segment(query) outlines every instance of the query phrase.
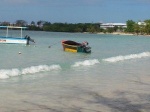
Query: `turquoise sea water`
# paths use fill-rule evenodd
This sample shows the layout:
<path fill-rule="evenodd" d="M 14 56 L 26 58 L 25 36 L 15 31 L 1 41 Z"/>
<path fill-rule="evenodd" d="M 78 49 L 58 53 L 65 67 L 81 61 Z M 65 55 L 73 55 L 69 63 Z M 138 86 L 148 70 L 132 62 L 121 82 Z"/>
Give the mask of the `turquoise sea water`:
<path fill-rule="evenodd" d="M 3 112 L 148 112 L 150 109 L 150 37 L 142 36 L 131 36 L 111 35 L 93 34 L 71 33 L 63 33 L 28 31 L 23 32 L 28 35 L 36 41 L 36 44 L 31 44 L 30 46 L 20 45 L 7 45 L 1 44 L 0 47 L 0 111 Z M 76 53 L 64 52 L 61 45 L 61 40 L 73 40 L 79 42 L 88 41 L 90 46 L 92 47 L 92 54 Z M 19 31 L 11 31 L 11 34 L 17 34 Z M 0 31 L 0 35 L 5 32 Z"/>

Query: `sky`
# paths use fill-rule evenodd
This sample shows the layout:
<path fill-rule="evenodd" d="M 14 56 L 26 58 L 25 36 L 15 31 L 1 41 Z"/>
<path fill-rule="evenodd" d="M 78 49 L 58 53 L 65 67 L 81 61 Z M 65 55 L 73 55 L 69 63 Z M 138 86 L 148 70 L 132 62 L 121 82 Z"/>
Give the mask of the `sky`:
<path fill-rule="evenodd" d="M 31 21 L 35 21 L 36 22 L 40 20 L 47 21 L 53 23 L 57 22 L 68 23 L 91 23 L 104 22 L 102 23 L 111 22 L 125 23 L 128 20 L 139 21 L 143 21 L 147 19 L 150 19 L 150 0 L 0 0 L 0 22 L 7 21 L 14 23 L 17 20 L 24 20 L 28 22 L 29 23 L 31 23 Z"/>

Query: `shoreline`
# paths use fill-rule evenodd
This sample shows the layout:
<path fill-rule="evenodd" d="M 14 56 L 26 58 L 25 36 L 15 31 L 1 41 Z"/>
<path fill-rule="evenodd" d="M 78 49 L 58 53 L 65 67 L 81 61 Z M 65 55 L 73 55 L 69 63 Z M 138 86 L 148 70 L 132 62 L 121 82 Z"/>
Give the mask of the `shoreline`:
<path fill-rule="evenodd" d="M 118 32 L 109 33 L 105 33 L 101 32 L 99 33 L 95 33 L 98 34 L 109 34 L 116 35 L 120 35 L 133 36 L 148 36 L 149 38 L 150 35 L 143 35 L 139 34 L 139 35 L 131 33 Z"/>

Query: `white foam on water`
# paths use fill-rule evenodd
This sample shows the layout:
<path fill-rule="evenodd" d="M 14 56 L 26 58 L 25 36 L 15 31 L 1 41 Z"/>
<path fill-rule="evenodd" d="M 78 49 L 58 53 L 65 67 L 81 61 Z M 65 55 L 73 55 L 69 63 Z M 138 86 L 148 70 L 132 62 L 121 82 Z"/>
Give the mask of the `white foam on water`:
<path fill-rule="evenodd" d="M 52 66 L 44 65 L 41 65 L 37 66 L 33 66 L 23 69 L 21 73 L 24 74 L 32 74 L 46 71 L 56 70 L 60 70 L 62 68 L 58 65 L 50 65 Z"/>
<path fill-rule="evenodd" d="M 0 79 L 5 79 L 13 76 L 17 76 L 20 75 L 20 71 L 17 69 L 13 69 L 9 70 L 5 69 L 1 69 L 3 70 L 0 70 Z"/>
<path fill-rule="evenodd" d="M 93 60 L 88 60 L 77 62 L 76 61 L 74 65 L 71 66 L 74 67 L 87 66 L 91 66 L 96 64 L 99 63 L 100 63 L 98 59 L 91 59 Z"/>
<path fill-rule="evenodd" d="M 128 60 L 133 59 L 138 59 L 148 57 L 150 57 L 150 52 L 144 52 L 142 53 L 137 54 L 133 54 L 122 56 L 121 55 L 119 56 L 113 57 L 105 59 L 103 59 L 103 61 L 112 62 L 112 63 L 120 61 Z"/>
<path fill-rule="evenodd" d="M 0 79 L 5 79 L 10 77 L 8 75 L 9 71 L 9 70 L 2 69 L 1 71 L 0 69 Z"/>
<path fill-rule="evenodd" d="M 0 72 L 0 79 L 5 79 L 16 76 L 28 74 L 33 74 L 46 71 L 56 70 L 60 70 L 62 68 L 58 65 L 50 65 L 52 66 L 44 65 L 41 65 L 37 66 L 33 66 L 25 68 L 21 70 L 17 69 L 18 68 L 12 69 L 1 69 Z"/>

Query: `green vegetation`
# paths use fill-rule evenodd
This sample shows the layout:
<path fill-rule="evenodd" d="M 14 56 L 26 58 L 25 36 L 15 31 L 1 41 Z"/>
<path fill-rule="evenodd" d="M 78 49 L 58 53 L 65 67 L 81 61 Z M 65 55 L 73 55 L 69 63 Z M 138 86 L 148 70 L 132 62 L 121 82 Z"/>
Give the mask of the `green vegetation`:
<path fill-rule="evenodd" d="M 130 20 L 129 20 L 126 22 L 127 26 L 127 27 L 125 31 L 131 33 L 135 32 L 134 31 L 134 25 L 136 24 L 134 21 Z M 137 25 L 138 25 L 139 24 L 137 24 Z"/>
<path fill-rule="evenodd" d="M 126 22 L 127 28 L 120 27 L 116 26 L 111 28 L 104 29 L 100 28 L 100 23 L 78 23 L 74 24 L 70 23 L 52 23 L 45 21 L 38 21 L 36 24 L 33 20 L 29 25 L 25 20 L 18 20 L 14 23 L 16 24 L 12 24 L 11 25 L 23 26 L 27 26 L 28 28 L 28 30 L 39 31 L 44 31 L 61 32 L 81 32 L 98 33 L 100 32 L 107 33 L 119 32 L 130 33 L 139 35 L 150 35 L 150 20 L 146 20 L 142 22 L 136 22 L 132 20 L 129 20 Z M 0 22 L 1 25 L 10 25 L 10 24 L 9 22 Z"/>
<path fill-rule="evenodd" d="M 59 32 L 90 32 L 92 33 L 99 32 L 100 28 L 99 29 L 99 24 L 85 23 L 72 24 L 70 23 L 53 23 L 53 24 L 49 22 L 44 22 L 44 23 L 37 25 L 39 26 L 32 25 L 28 26 L 29 28 L 29 30 L 37 30 L 37 29 L 42 31 L 46 31 Z"/>
<path fill-rule="evenodd" d="M 99 23 L 79 23 L 75 24 L 69 23 L 52 23 L 45 21 L 38 21 L 36 24 L 33 20 L 29 26 L 25 20 L 18 20 L 14 23 L 16 24 L 12 24 L 11 25 L 23 26 L 27 26 L 28 28 L 28 30 L 37 31 L 45 31 L 60 32 L 87 32 L 94 33 L 101 32 L 100 25 Z M 0 24 L 5 26 L 9 25 L 11 24 L 9 23 L 9 22 L 3 22 Z"/>
<path fill-rule="evenodd" d="M 146 20 L 143 22 L 139 22 L 137 23 L 132 20 L 128 20 L 127 23 L 127 29 L 126 27 L 125 32 L 130 33 L 136 34 L 139 35 L 139 34 L 142 35 L 150 35 L 150 20 Z"/>

